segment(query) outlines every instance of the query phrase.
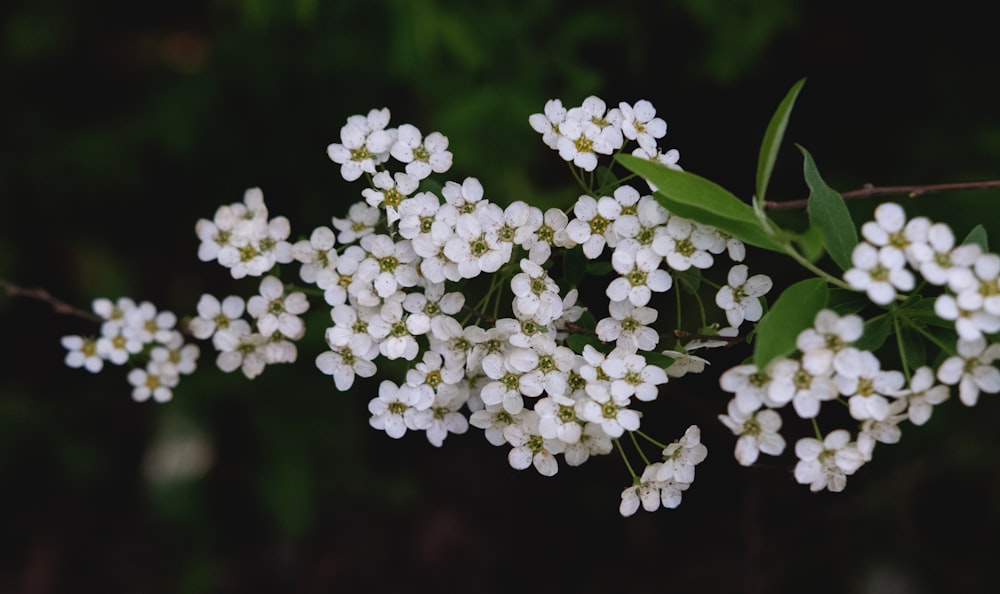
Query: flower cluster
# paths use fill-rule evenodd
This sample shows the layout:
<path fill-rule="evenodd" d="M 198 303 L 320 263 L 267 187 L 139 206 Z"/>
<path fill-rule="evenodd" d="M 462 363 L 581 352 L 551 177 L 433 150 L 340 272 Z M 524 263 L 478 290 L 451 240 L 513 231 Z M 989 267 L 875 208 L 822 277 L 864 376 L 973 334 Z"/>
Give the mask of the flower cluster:
<path fill-rule="evenodd" d="M 656 110 L 649 101 L 641 100 L 632 105 L 622 101 L 618 107 L 607 108 L 605 100 L 591 95 L 583 101 L 581 105 L 567 109 L 559 99 L 552 99 L 545 104 L 543 113 L 533 114 L 529 119 L 530 126 L 543 136 L 543 142 L 552 149 L 557 150 L 563 159 L 586 171 L 593 171 L 597 166 L 600 155 L 610 155 L 622 148 L 626 140 L 636 141 L 637 145 L 632 154 L 678 169 L 679 153 L 675 148 L 662 152 L 656 142 L 666 134 L 667 124 L 663 119 L 656 116 Z"/>
<path fill-rule="evenodd" d="M 181 376 L 193 373 L 201 349 L 195 344 L 186 342 L 182 333 L 176 328 L 177 316 L 169 311 L 158 311 L 152 303 L 145 301 L 138 303 L 126 296 L 113 302 L 106 298 L 94 299 L 92 309 L 102 320 L 98 338 L 75 335 L 64 336 L 60 341 L 67 350 L 65 361 L 69 367 L 78 368 L 82 367 L 93 373 L 101 372 L 106 361 L 116 366 L 145 359 L 145 367 L 134 367 L 126 377 L 133 387 L 132 396 L 137 402 L 152 399 L 160 403 L 170 401 Z"/>
<path fill-rule="evenodd" d="M 928 422 L 933 407 L 950 398 L 950 386 L 957 385 L 961 402 L 973 407 L 981 393 L 1000 393 L 1000 371 L 992 364 L 1000 358 L 1000 343 L 987 342 L 986 335 L 998 331 L 997 278 L 1000 273 L 1000 256 L 985 252 L 975 243 L 956 244 L 950 227 L 918 216 L 908 221 L 901 206 L 885 202 L 876 208 L 874 220 L 861 225 L 863 239 L 853 248 L 852 267 L 844 272 L 844 279 L 854 290 L 865 291 L 872 303 L 889 308 L 904 320 L 908 310 L 891 308 L 901 292 L 913 288 L 917 277 L 942 289 L 932 303 L 938 326 L 951 327 L 953 348 L 946 348 L 937 365 L 922 364 L 911 370 L 904 352 L 903 371 L 884 369 L 879 355 L 856 346 L 866 332 L 865 320 L 855 313 L 842 315 L 831 309 L 819 310 L 812 326 L 798 334 L 795 354 L 773 358 L 763 369 L 751 363 L 736 366 L 720 375 L 721 388 L 735 395 L 720 420 L 739 437 L 734 455 L 742 465 L 754 464 L 760 452 L 779 456 L 785 449 L 780 416 L 774 411 L 790 403 L 798 418 L 816 419 L 824 402 L 841 400 L 857 424 L 856 435 L 840 427 L 823 436 L 801 438 L 796 444 L 796 480 L 815 490 L 844 490 L 846 478 L 871 459 L 876 443 L 897 443 L 901 436 L 900 422 L 907 420 L 918 426 Z M 942 341 L 918 326 L 931 340 Z"/>
<path fill-rule="evenodd" d="M 640 189 L 613 175 L 613 156 L 632 148 L 633 161 L 682 177 L 677 151 L 659 148 L 667 126 L 647 100 L 610 107 L 593 95 L 568 110 L 556 99 L 528 118 L 531 126 L 570 167 L 583 190 L 571 204 L 545 210 L 521 200 L 491 200 L 476 177 L 427 181 L 432 174 L 447 174 L 453 163 L 446 136 L 407 124 L 391 127 L 388 108 L 349 117 L 327 152 L 345 180 L 366 183 L 344 214 L 292 241 L 289 220 L 270 216 L 258 187 L 195 224 L 199 260 L 222 264 L 234 278 L 263 277 L 254 296 L 201 297 L 185 329 L 195 338 L 213 343 L 218 368 L 254 379 L 270 364 L 296 362 L 310 295 L 330 312 L 324 349 L 313 361 L 341 392 L 376 374 L 381 360 L 394 361 L 399 377 L 382 379 L 368 405 L 370 426 L 397 439 L 415 431 L 440 448 L 449 435 L 480 429 L 488 443 L 506 449 L 509 466 L 549 475 L 619 449 L 633 482 L 621 494 L 620 514 L 676 507 L 707 453 L 698 425 L 667 446 L 642 430 L 644 406 L 658 399 L 667 383 L 707 369 L 706 351 L 746 339 L 744 324 L 764 321 L 753 331 L 756 344 L 774 339 L 763 331 L 773 279 L 750 271 L 744 241 L 795 256 L 794 246 L 760 212 L 726 202 L 725 216 L 668 202 L 661 176 Z M 866 295 L 868 302 L 817 303 L 790 332 L 783 352 L 723 371 L 718 382 L 732 396 L 718 420 L 736 436 L 735 457 L 744 466 L 786 452 L 783 409 L 812 423 L 814 436 L 796 438 L 794 479 L 814 491 L 845 489 L 846 479 L 871 459 L 876 443 L 897 443 L 904 419 L 921 426 L 957 385 L 961 402 L 972 407 L 981 393 L 1000 393 L 1000 344 L 990 340 L 1000 329 L 1000 258 L 972 241 L 957 245 L 949 226 L 920 217 L 908 220 L 900 205 L 885 203 L 841 255 L 850 262 L 841 279 L 819 271 L 821 282 Z M 147 367 L 130 372 L 134 399 L 170 400 L 178 375 L 192 372 L 199 348 L 185 344 L 172 313 L 156 311 L 151 304 L 98 299 L 93 308 L 104 320 L 100 338 L 64 337 L 68 365 L 99 372 L 105 360 L 117 364 L 148 355 Z M 942 350 L 937 359 L 898 348 L 901 370 L 888 369 L 886 337 L 904 328 Z M 819 419 L 828 402 L 841 402 L 856 426 L 821 432 Z M 282 277 L 276 265 L 294 263 L 302 285 Z M 932 301 L 913 293 L 919 283 L 937 293 Z M 628 443 L 644 464 L 638 473 L 629 461 Z M 588 176 L 607 158 L 606 175 Z M 651 461 L 643 448 L 659 451 Z"/>
<path fill-rule="evenodd" d="M 297 359 L 297 349 L 294 342 L 304 336 L 305 327 L 300 315 L 308 310 L 309 304 L 304 293 L 297 291 L 289 291 L 276 276 L 267 276 L 260 282 L 259 293 L 245 302 L 241 297 L 233 295 L 221 299 L 209 294 L 202 295 L 197 305 L 197 315 L 189 321 L 189 329 L 194 337 L 203 340 L 210 339 L 219 353 L 216 360 L 217 366 L 227 373 L 239 369 L 249 380 L 262 373 L 267 364 L 292 363 Z M 255 322 L 255 330 L 243 317 L 245 311 Z"/>

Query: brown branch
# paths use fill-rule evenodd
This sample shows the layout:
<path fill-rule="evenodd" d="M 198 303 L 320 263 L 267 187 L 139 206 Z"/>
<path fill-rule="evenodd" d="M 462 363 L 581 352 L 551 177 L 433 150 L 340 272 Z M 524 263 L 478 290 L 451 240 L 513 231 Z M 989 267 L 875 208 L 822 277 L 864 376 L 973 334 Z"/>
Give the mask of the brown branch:
<path fill-rule="evenodd" d="M 841 196 L 846 200 L 882 195 L 893 195 L 906 194 L 910 199 L 923 194 L 947 191 L 1000 188 L 1000 180 L 992 180 L 988 181 L 943 183 L 924 185 L 885 186 L 879 187 L 866 183 L 863 188 L 842 193 Z M 785 201 L 765 201 L 764 205 L 766 210 L 789 209 L 795 209 L 806 208 L 809 199 L 798 199 Z"/>
<path fill-rule="evenodd" d="M 91 312 L 77 308 L 58 299 L 53 296 L 45 288 L 27 288 L 16 285 L 0 277 L 0 285 L 9 296 L 16 297 L 24 297 L 41 301 L 50 305 L 55 313 L 63 315 L 69 315 L 97 322 L 103 321 L 101 317 Z"/>

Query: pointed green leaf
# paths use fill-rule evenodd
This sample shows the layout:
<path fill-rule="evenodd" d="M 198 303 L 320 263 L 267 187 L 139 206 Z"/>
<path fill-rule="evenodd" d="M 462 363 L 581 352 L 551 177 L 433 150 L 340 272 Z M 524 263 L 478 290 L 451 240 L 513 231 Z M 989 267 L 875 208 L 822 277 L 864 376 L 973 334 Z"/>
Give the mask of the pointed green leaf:
<path fill-rule="evenodd" d="M 974 227 L 962 242 L 964 244 L 977 244 L 982 248 L 984 252 L 989 251 L 988 246 L 988 239 L 986 229 L 980 224 Z"/>
<path fill-rule="evenodd" d="M 759 204 L 763 204 L 767 188 L 792 109 L 795 101 L 805 82 L 804 78 L 798 81 L 788 92 L 773 115 L 766 131 L 759 153 L 756 180 L 756 192 L 755 201 Z"/>
<path fill-rule="evenodd" d="M 752 208 L 727 190 L 709 180 L 688 172 L 675 170 L 661 164 L 630 155 L 617 155 L 617 159 L 621 164 L 659 188 L 654 195 L 668 210 L 678 215 L 716 228 L 752 245 L 784 253 L 781 243 L 765 229 Z"/>
<path fill-rule="evenodd" d="M 834 262 L 843 270 L 851 268 L 851 254 L 858 241 L 856 228 L 845 202 L 840 194 L 825 184 L 819 173 L 811 155 L 804 147 L 796 145 L 804 155 L 804 174 L 805 180 L 810 189 L 807 211 L 810 222 L 822 231 L 824 245 Z"/>
<path fill-rule="evenodd" d="M 881 314 L 864 322 L 864 328 L 862 336 L 854 342 L 854 346 L 859 350 L 875 351 L 883 344 L 890 334 L 893 328 L 892 319 L 888 314 Z"/>
<path fill-rule="evenodd" d="M 762 368 L 775 357 L 787 355 L 795 351 L 797 335 L 814 324 L 815 314 L 828 303 L 828 288 L 826 282 L 819 278 L 811 278 L 796 283 L 786 288 L 757 325 L 755 346 L 753 360 L 758 367 Z"/>
<path fill-rule="evenodd" d="M 647 365 L 653 365 L 665 369 L 671 366 L 671 365 L 675 360 L 672 358 L 659 352 L 654 351 L 642 352 Z"/>
<path fill-rule="evenodd" d="M 927 359 L 926 345 L 926 341 L 922 335 L 914 329 L 905 325 L 900 330 L 900 335 L 901 355 L 911 369 L 916 369 L 925 364 Z"/>

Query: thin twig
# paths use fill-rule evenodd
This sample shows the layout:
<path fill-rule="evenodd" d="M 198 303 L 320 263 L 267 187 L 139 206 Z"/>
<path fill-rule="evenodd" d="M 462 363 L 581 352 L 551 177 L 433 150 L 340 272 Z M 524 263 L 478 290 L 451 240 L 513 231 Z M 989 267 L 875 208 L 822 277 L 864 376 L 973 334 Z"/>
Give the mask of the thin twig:
<path fill-rule="evenodd" d="M 865 184 L 863 188 L 841 193 L 842 197 L 846 200 L 882 195 L 894 195 L 905 194 L 909 197 L 913 198 L 923 194 L 948 191 L 981 189 L 1000 188 L 1000 180 L 990 180 L 988 181 L 947 183 L 922 185 L 884 186 L 879 187 L 871 184 Z M 786 209 L 795 209 L 806 208 L 809 199 L 798 199 L 785 201 L 765 201 L 765 208 L 769 210 Z"/>
<path fill-rule="evenodd" d="M 50 305 L 55 313 L 65 315 L 69 315 L 97 322 L 103 321 L 100 317 L 94 313 L 77 308 L 58 299 L 53 296 L 45 288 L 28 288 L 19 286 L 8 281 L 0 277 L 0 285 L 9 296 L 16 297 L 25 297 L 44 302 Z"/>

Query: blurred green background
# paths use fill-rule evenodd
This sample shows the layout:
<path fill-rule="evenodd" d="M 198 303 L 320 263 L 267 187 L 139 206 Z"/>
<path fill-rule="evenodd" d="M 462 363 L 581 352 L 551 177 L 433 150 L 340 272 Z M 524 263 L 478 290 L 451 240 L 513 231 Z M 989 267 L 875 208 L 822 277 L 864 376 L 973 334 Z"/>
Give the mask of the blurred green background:
<path fill-rule="evenodd" d="M 222 267 L 198 262 L 194 222 L 259 185 L 272 214 L 289 216 L 294 235 L 304 235 L 360 198 L 360 185 L 343 182 L 324 151 L 349 115 L 388 106 L 394 126 L 406 122 L 447 135 L 456 160 L 449 179 L 477 176 L 492 200 L 561 201 L 574 194 L 566 167 L 526 123 L 552 97 L 572 106 L 594 93 L 611 103 L 649 99 L 670 126 L 663 145 L 680 149 L 682 166 L 750 198 L 759 143 L 773 108 L 796 80 L 806 77 L 771 184 L 770 199 L 805 197 L 797 142 L 810 149 L 829 185 L 844 191 L 862 186 L 1000 179 L 1000 44 L 982 3 L 958 0 L 925 13 L 911 3 L 824 3 L 787 0 L 555 1 L 474 3 L 449 0 L 231 0 L 158 2 L 15 0 L 0 10 L 0 277 L 24 287 L 40 287 L 86 310 L 93 298 L 128 295 L 183 314 L 192 312 L 201 292 L 251 294 L 257 281 L 234 282 Z M 369 428 L 367 407 L 378 377 L 343 395 L 313 365 L 328 318 L 315 310 L 296 365 L 271 367 L 254 382 L 215 370 L 211 348 L 204 344 L 200 373 L 183 379 L 169 405 L 134 404 L 121 367 L 95 375 L 64 367 L 60 336 L 95 332 L 87 321 L 55 314 L 44 302 L 0 296 L 0 327 L 5 344 L 0 375 L 0 592 L 209 593 L 609 591 L 716 592 L 987 592 L 994 584 L 1000 509 L 998 402 L 987 394 L 973 411 L 951 400 L 922 429 L 906 425 L 901 445 L 881 446 L 841 494 L 813 494 L 793 481 L 791 457 L 743 470 L 732 458 L 733 438 L 715 418 L 729 398 L 715 388 L 715 374 L 673 385 L 649 411 L 650 431 L 669 441 L 697 422 L 711 451 L 680 508 L 621 519 L 616 506 L 630 478 L 615 455 L 563 470 L 552 480 L 508 468 L 505 449 L 491 447 L 475 429 L 434 449 L 420 433 L 395 441 Z M 980 222 L 999 238 L 996 190 L 902 198 L 909 213 L 948 218 L 960 236 Z M 204 464 L 185 475 L 183 465 L 157 455 L 178 449 Z M 747 354 L 731 351 L 712 364 L 717 373 Z M 850 204 L 859 221 L 871 214 L 873 200 Z"/>

